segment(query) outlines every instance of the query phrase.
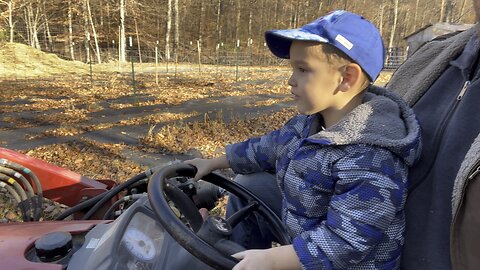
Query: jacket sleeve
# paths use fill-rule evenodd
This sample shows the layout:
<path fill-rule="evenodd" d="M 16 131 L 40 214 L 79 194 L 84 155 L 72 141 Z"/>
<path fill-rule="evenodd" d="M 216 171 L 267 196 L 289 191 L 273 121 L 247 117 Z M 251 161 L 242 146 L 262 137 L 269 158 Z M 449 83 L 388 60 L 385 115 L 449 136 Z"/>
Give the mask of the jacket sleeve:
<path fill-rule="evenodd" d="M 380 242 L 384 245 L 390 245 L 382 247 L 390 249 L 393 259 L 398 258 L 401 246 L 403 229 L 398 227 L 392 228 L 396 233 L 389 233 L 393 226 L 404 226 L 403 211 L 407 193 L 406 184 L 406 172 L 407 168 L 403 162 L 399 160 L 386 150 L 380 151 L 352 154 L 339 160 L 332 165 L 332 176 L 335 182 L 334 191 L 327 212 L 326 218 L 317 225 L 310 228 L 294 238 L 293 245 L 304 269 L 346 269 L 358 264 L 368 256 L 375 256 L 371 253 Z M 398 241 L 389 241 L 389 237 L 399 238 Z"/>
<path fill-rule="evenodd" d="M 235 173 L 243 174 L 247 174 L 264 171 L 274 171 L 276 168 L 276 161 L 278 156 L 291 140 L 298 136 L 295 126 L 299 124 L 298 117 L 294 117 L 287 122 L 281 129 L 273 131 L 259 138 L 253 138 L 239 143 L 228 145 L 226 148 L 226 156 L 230 166 Z"/>

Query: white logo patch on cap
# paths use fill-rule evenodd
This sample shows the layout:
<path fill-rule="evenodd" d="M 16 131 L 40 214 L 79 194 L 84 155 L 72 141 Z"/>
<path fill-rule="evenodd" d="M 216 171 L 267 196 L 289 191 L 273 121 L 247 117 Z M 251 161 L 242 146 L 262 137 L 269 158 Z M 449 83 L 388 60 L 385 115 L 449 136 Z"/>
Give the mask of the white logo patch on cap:
<path fill-rule="evenodd" d="M 351 50 L 353 48 L 353 44 L 350 41 L 340 34 L 338 34 L 335 39 L 337 41 L 341 44 L 346 48 L 349 50 Z"/>

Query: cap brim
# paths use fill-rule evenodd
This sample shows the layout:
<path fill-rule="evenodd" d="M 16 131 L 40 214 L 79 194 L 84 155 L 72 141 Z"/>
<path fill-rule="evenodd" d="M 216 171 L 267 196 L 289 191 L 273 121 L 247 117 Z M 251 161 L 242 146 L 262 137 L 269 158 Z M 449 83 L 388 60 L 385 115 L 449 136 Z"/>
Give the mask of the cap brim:
<path fill-rule="evenodd" d="M 287 30 L 272 30 L 265 32 L 265 39 L 268 46 L 272 53 L 277 57 L 285 59 L 289 59 L 290 55 L 289 54 L 291 45 L 293 40 L 310 41 L 314 41 L 324 43 L 328 43 L 328 40 L 316 34 L 309 33 L 298 29 L 289 29 Z"/>

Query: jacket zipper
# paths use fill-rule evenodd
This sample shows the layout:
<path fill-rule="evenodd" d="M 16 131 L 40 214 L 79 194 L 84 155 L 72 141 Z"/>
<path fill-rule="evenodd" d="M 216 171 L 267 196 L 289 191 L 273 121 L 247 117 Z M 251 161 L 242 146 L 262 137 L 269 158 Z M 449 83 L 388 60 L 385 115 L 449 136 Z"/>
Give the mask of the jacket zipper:
<path fill-rule="evenodd" d="M 459 103 L 465 94 L 470 84 L 470 80 L 467 80 L 462 87 L 458 95 L 457 95 L 455 103 L 451 106 L 446 116 L 443 118 L 438 130 L 435 134 L 434 140 L 434 144 L 435 154 L 433 158 L 435 159 L 437 155 L 440 142 L 447 125 L 453 113 L 456 109 Z M 430 173 L 434 165 L 434 160 L 433 162 L 428 169 L 420 179 L 423 179 L 411 186 L 408 193 L 411 194 L 423 181 Z"/>
<path fill-rule="evenodd" d="M 471 171 L 471 173 L 469 175 L 468 180 L 474 180 L 472 179 L 480 173 L 480 159 L 475 165 Z"/>
<path fill-rule="evenodd" d="M 467 80 L 464 85 L 461 91 L 460 90 L 460 94 L 457 97 L 457 101 L 460 101 L 463 97 L 470 84 L 470 82 L 471 81 Z"/>

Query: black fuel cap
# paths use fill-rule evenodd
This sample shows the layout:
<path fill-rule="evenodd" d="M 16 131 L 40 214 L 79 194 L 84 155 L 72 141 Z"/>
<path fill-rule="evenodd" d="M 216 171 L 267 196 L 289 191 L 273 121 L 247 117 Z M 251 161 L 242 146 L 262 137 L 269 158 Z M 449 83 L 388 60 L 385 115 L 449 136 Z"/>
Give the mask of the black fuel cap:
<path fill-rule="evenodd" d="M 66 232 L 53 232 L 44 235 L 40 238 L 35 241 L 35 245 L 36 253 L 39 258 L 42 262 L 50 262 L 59 260 L 65 256 L 71 251 L 72 247 L 72 237 L 70 233 Z"/>

